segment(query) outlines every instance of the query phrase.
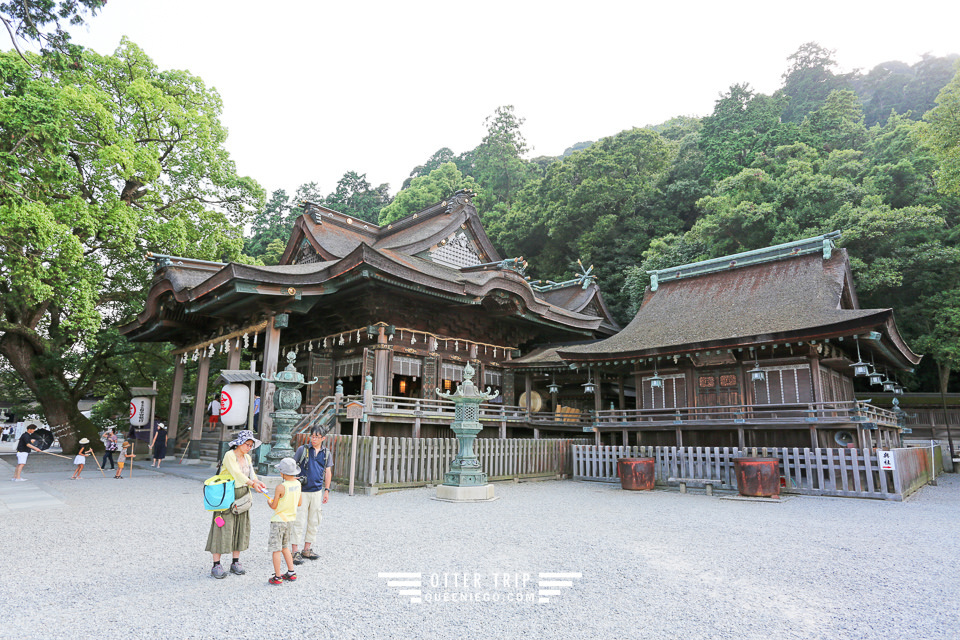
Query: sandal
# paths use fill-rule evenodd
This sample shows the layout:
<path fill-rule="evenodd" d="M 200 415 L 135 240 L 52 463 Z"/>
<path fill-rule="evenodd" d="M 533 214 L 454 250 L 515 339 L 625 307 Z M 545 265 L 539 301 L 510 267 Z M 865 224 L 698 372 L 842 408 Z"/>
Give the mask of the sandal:
<path fill-rule="evenodd" d="M 297 574 L 294 572 L 289 570 L 281 576 L 283 580 L 290 581 L 292 582 L 297 580 Z"/>

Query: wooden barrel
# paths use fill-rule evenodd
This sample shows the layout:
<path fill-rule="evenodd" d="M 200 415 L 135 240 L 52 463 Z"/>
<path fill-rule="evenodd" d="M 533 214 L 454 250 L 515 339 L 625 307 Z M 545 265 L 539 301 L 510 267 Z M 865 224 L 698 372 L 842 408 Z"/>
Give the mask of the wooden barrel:
<path fill-rule="evenodd" d="M 759 497 L 779 497 L 780 485 L 779 462 L 774 458 L 734 458 L 735 472 L 740 496 Z"/>
<path fill-rule="evenodd" d="M 624 458 L 618 460 L 618 475 L 620 476 L 622 488 L 626 490 L 638 491 L 643 490 L 653 490 L 655 481 L 655 458 L 648 458 Z"/>

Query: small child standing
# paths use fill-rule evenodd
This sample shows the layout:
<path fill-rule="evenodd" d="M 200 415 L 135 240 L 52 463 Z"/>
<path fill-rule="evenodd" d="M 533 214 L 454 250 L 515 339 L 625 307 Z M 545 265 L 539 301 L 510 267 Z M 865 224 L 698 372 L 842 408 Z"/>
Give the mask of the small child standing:
<path fill-rule="evenodd" d="M 276 467 L 282 476 L 284 482 L 276 487 L 274 498 L 269 501 L 269 505 L 275 512 L 271 519 L 268 549 L 273 555 L 274 575 L 267 581 L 273 585 L 282 585 L 284 580 L 293 582 L 297 579 L 296 573 L 293 569 L 293 562 L 291 547 L 297 508 L 301 503 L 301 485 L 297 478 L 301 470 L 293 458 L 283 458 Z M 281 576 L 281 555 L 286 563 L 288 571 Z"/>
<path fill-rule="evenodd" d="M 122 474 L 126 459 L 130 458 L 132 464 L 132 459 L 136 457 L 132 452 L 128 453 L 128 449 L 130 446 L 130 441 L 124 441 L 117 462 L 117 471 L 114 479 L 122 479 Z"/>
<path fill-rule="evenodd" d="M 89 444 L 89 439 L 83 438 L 78 441 L 81 446 L 79 451 L 74 460 L 76 468 L 70 479 L 80 479 L 81 474 L 85 464 L 85 457 L 93 453 L 93 447 L 86 447 L 85 445 Z"/>

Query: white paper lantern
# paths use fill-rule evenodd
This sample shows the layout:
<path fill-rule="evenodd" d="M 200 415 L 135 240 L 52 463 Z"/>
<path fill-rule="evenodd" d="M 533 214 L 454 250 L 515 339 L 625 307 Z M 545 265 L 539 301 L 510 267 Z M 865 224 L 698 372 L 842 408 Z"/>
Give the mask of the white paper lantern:
<path fill-rule="evenodd" d="M 151 404 L 151 398 L 147 397 L 133 397 L 130 403 L 130 424 L 133 426 L 143 426 L 148 424 L 150 416 Z"/>
<path fill-rule="evenodd" d="M 231 383 L 224 386 L 221 392 L 221 404 L 220 421 L 227 426 L 237 426 L 246 424 L 248 416 L 249 394 L 249 386 L 237 383 Z"/>

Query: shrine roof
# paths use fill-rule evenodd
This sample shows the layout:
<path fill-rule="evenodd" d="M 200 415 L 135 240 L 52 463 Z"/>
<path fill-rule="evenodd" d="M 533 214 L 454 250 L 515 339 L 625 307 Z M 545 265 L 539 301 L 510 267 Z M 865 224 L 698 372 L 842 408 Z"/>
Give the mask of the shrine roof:
<path fill-rule="evenodd" d="M 727 267 L 665 281 L 647 287 L 641 307 L 632 321 L 619 334 L 589 345 L 560 349 L 560 356 L 571 362 L 587 362 L 682 353 L 714 346 L 747 346 L 786 340 L 848 335 L 873 328 L 881 332 L 887 345 L 887 356 L 902 366 L 919 363 L 920 358 L 907 347 L 897 331 L 891 309 L 860 309 L 857 301 L 846 251 L 834 248 L 825 259 L 821 254 L 786 255 L 739 267 L 736 260 L 718 259 L 717 263 L 728 260 Z"/>

